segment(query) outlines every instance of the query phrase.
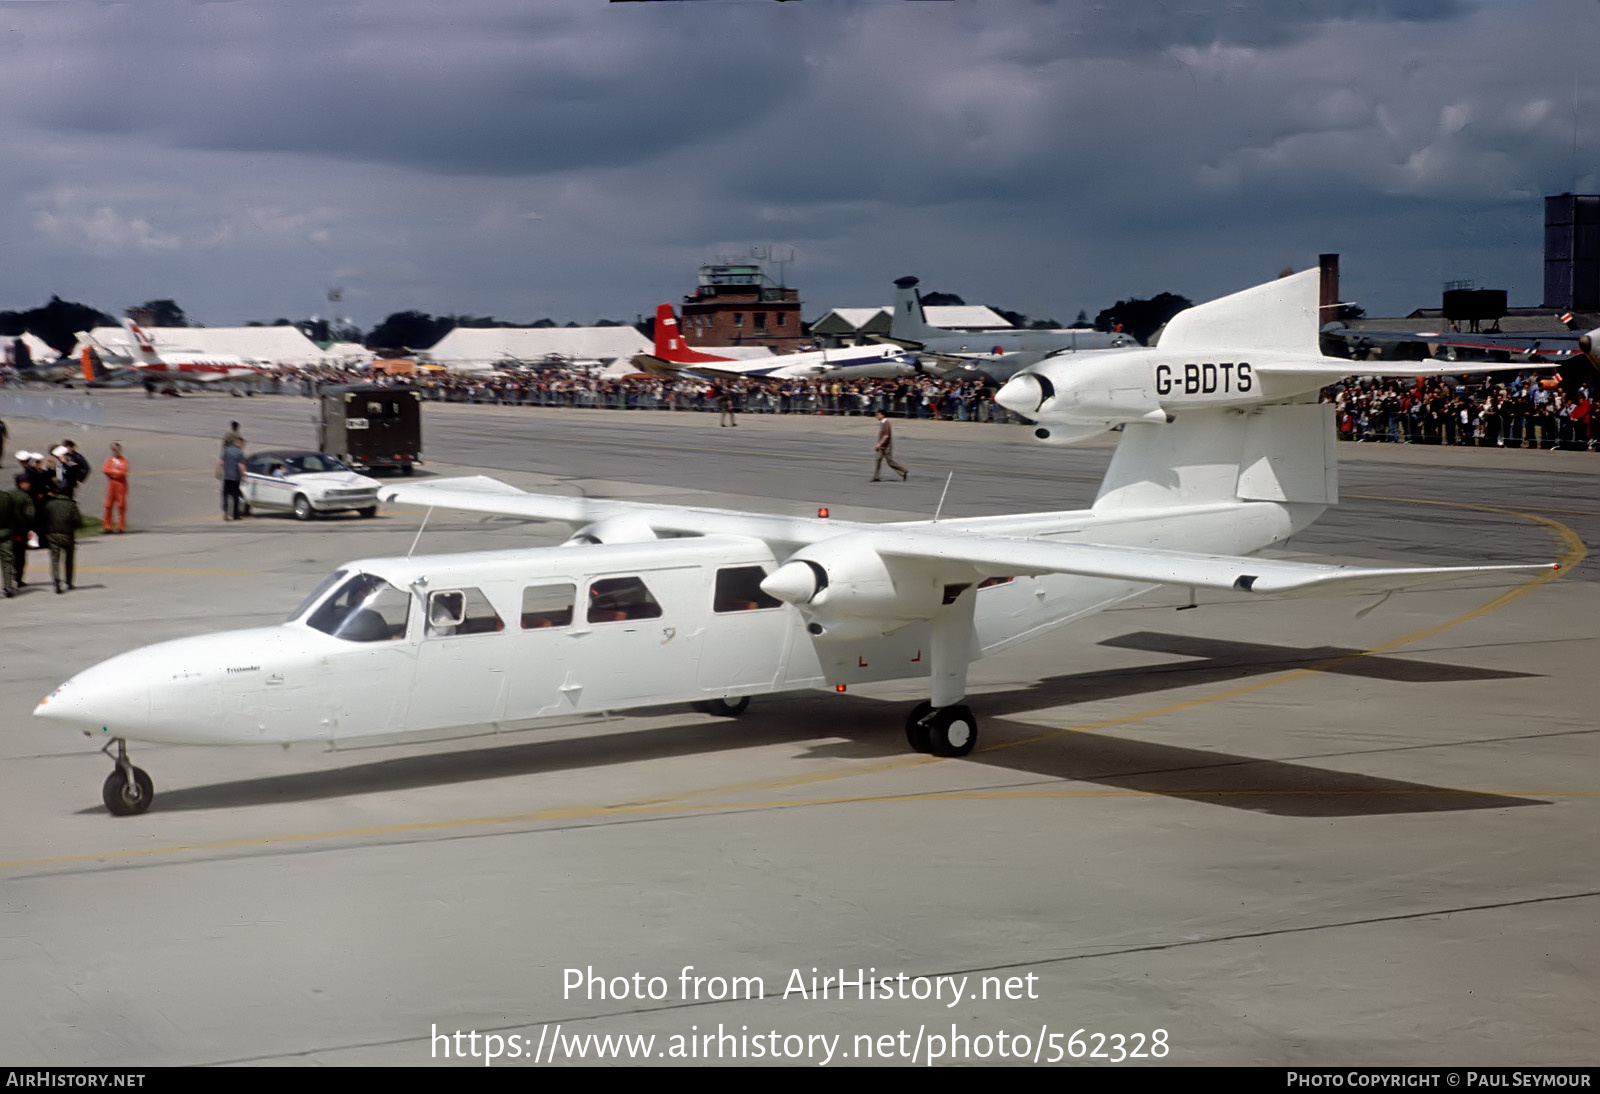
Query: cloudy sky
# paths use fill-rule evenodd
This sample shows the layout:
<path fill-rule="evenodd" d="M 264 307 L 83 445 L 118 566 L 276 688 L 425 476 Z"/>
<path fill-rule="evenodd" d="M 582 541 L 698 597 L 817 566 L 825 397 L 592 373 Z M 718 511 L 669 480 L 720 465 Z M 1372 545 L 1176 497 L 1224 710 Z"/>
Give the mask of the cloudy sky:
<path fill-rule="evenodd" d="M 1200 301 L 1314 263 L 1318 251 L 1342 253 L 1345 295 L 1380 316 L 1436 303 L 1443 280 L 1473 279 L 1527 305 L 1541 302 L 1542 194 L 1600 191 L 1597 0 L 1123 0 L 1113 3 L 1036 0 L 836 0 L 607 3 L 602 0 L 0 0 L 0 309 L 38 306 L 53 293 L 109 310 L 168 296 L 209 326 L 329 313 L 327 288 L 345 288 L 341 312 L 367 327 L 396 309 L 579 321 L 632 318 L 691 290 L 698 265 L 767 246 L 784 255 L 810 320 L 832 307 L 888 303 L 894 278 L 913 273 L 929 288 L 1064 321 L 1124 298 L 1173 291 Z"/>

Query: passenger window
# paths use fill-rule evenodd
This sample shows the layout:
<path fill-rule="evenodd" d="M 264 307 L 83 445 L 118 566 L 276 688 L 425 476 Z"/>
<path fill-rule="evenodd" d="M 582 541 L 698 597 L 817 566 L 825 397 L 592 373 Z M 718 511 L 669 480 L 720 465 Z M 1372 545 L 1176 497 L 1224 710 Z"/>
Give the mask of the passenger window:
<path fill-rule="evenodd" d="M 761 566 L 748 566 L 719 569 L 716 575 L 713 608 L 715 613 L 726 613 L 776 608 L 782 607 L 782 603 L 761 590 L 760 583 L 767 575 Z"/>
<path fill-rule="evenodd" d="M 521 612 L 521 627 L 527 629 L 566 627 L 572 623 L 575 598 L 575 585 L 570 583 L 526 587 L 523 592 Z"/>
<path fill-rule="evenodd" d="M 499 632 L 503 629 L 503 622 L 485 596 L 476 587 L 458 590 L 441 590 L 431 593 L 428 599 L 426 633 L 430 638 Z"/>
<path fill-rule="evenodd" d="M 587 622 L 599 623 L 660 618 L 662 608 L 639 577 L 624 577 L 597 580 L 590 586 Z"/>

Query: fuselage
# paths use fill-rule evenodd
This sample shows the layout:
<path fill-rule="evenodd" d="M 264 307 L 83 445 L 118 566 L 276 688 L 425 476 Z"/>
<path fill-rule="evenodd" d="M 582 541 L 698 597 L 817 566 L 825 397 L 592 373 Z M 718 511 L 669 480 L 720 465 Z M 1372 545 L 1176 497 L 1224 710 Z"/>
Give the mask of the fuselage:
<path fill-rule="evenodd" d="M 540 719 L 682 702 L 923 676 L 929 671 L 929 628 L 925 621 L 898 622 L 887 632 L 835 641 L 809 634 L 801 612 L 764 594 L 759 585 L 783 561 L 759 538 L 707 537 L 353 561 L 332 574 L 283 624 L 173 640 L 122 654 L 77 674 L 40 703 L 35 714 L 100 737 L 167 743 L 218 744 L 348 740 L 453 729 L 517 728 Z M 1006 518 L 1016 534 L 1246 553 L 1282 539 L 1315 516 L 1315 511 L 1271 503 L 1234 502 L 1196 510 L 1098 514 L 1092 510 Z M 975 570 L 975 656 L 996 652 L 1149 590 L 1148 584 L 1060 575 L 987 574 Z M 942 522 L 951 531 L 992 529 L 993 518 Z"/>

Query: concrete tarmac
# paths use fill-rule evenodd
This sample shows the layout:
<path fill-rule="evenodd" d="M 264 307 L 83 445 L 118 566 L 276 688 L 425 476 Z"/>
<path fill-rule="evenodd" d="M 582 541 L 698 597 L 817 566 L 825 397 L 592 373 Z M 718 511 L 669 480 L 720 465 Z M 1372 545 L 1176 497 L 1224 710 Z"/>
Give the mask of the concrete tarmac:
<path fill-rule="evenodd" d="M 236 417 L 252 448 L 310 444 L 309 401 L 287 397 L 156 399 L 96 393 L 92 426 L 7 416 L 13 451 L 75 436 L 96 469 L 82 497 L 97 515 L 106 443 L 120 438 L 132 464 L 130 533 L 80 544 L 80 590 L 58 597 L 39 584 L 49 563 L 34 551 L 26 593 L 0 605 L 0 1064 L 469 1064 L 596 1061 L 609 1035 L 623 1062 L 893 1063 L 1098 1062 L 1140 1050 L 1143 1064 L 1594 1064 L 1597 972 L 1596 616 L 1597 458 L 1588 454 L 1342 445 L 1344 505 L 1272 555 L 1415 564 L 1562 560 L 1560 575 L 1494 577 L 1396 595 L 1364 617 L 1372 596 L 1260 603 L 1158 594 L 974 666 L 970 699 L 983 727 L 979 752 L 958 761 L 909 754 L 901 731 L 917 682 L 757 699 L 737 721 L 671 708 L 500 736 L 354 750 L 132 746 L 157 788 L 149 814 L 115 819 L 98 802 L 109 763 L 88 740 L 29 717 L 39 698 L 76 671 L 138 644 L 279 620 L 344 559 L 406 552 L 421 517 L 409 509 L 299 523 L 284 515 L 222 523 L 212 471 L 222 430 Z M 888 520 L 930 515 L 952 470 L 946 514 L 1087 505 L 1111 447 L 1044 448 L 1016 427 L 899 422 L 896 448 L 911 482 L 867 484 L 874 427 L 865 419 L 741 417 L 737 431 L 708 415 L 428 405 L 426 474 L 492 474 L 528 489 Z M 563 528 L 434 513 L 423 551 L 557 543 Z"/>

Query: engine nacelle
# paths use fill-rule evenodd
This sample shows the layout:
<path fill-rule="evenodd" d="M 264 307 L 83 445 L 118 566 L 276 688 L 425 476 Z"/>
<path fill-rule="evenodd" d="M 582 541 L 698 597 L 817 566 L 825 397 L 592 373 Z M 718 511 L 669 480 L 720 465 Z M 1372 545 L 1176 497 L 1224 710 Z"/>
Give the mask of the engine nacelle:
<path fill-rule="evenodd" d="M 1148 354 L 1134 352 L 1109 354 L 1106 359 L 1096 360 L 1077 355 L 1062 359 L 1049 358 L 1014 375 L 995 395 L 995 402 L 1037 423 L 1035 437 L 1049 444 L 1065 444 L 1094 437 L 1118 425 L 1136 421 L 1170 421 L 1169 413 L 1162 407 L 1150 379 Z"/>
<path fill-rule="evenodd" d="M 761 583 L 763 592 L 800 609 L 807 619 L 809 632 L 817 637 L 841 640 L 864 638 L 884 634 L 910 622 L 932 618 L 947 597 L 946 584 L 929 563 L 882 557 L 858 537 L 844 536 L 811 546 L 795 554 Z"/>
<path fill-rule="evenodd" d="M 599 544 L 646 542 L 659 538 L 648 522 L 642 517 L 635 515 L 621 515 L 603 519 L 584 526 L 563 542 L 561 546 L 587 546 Z"/>

